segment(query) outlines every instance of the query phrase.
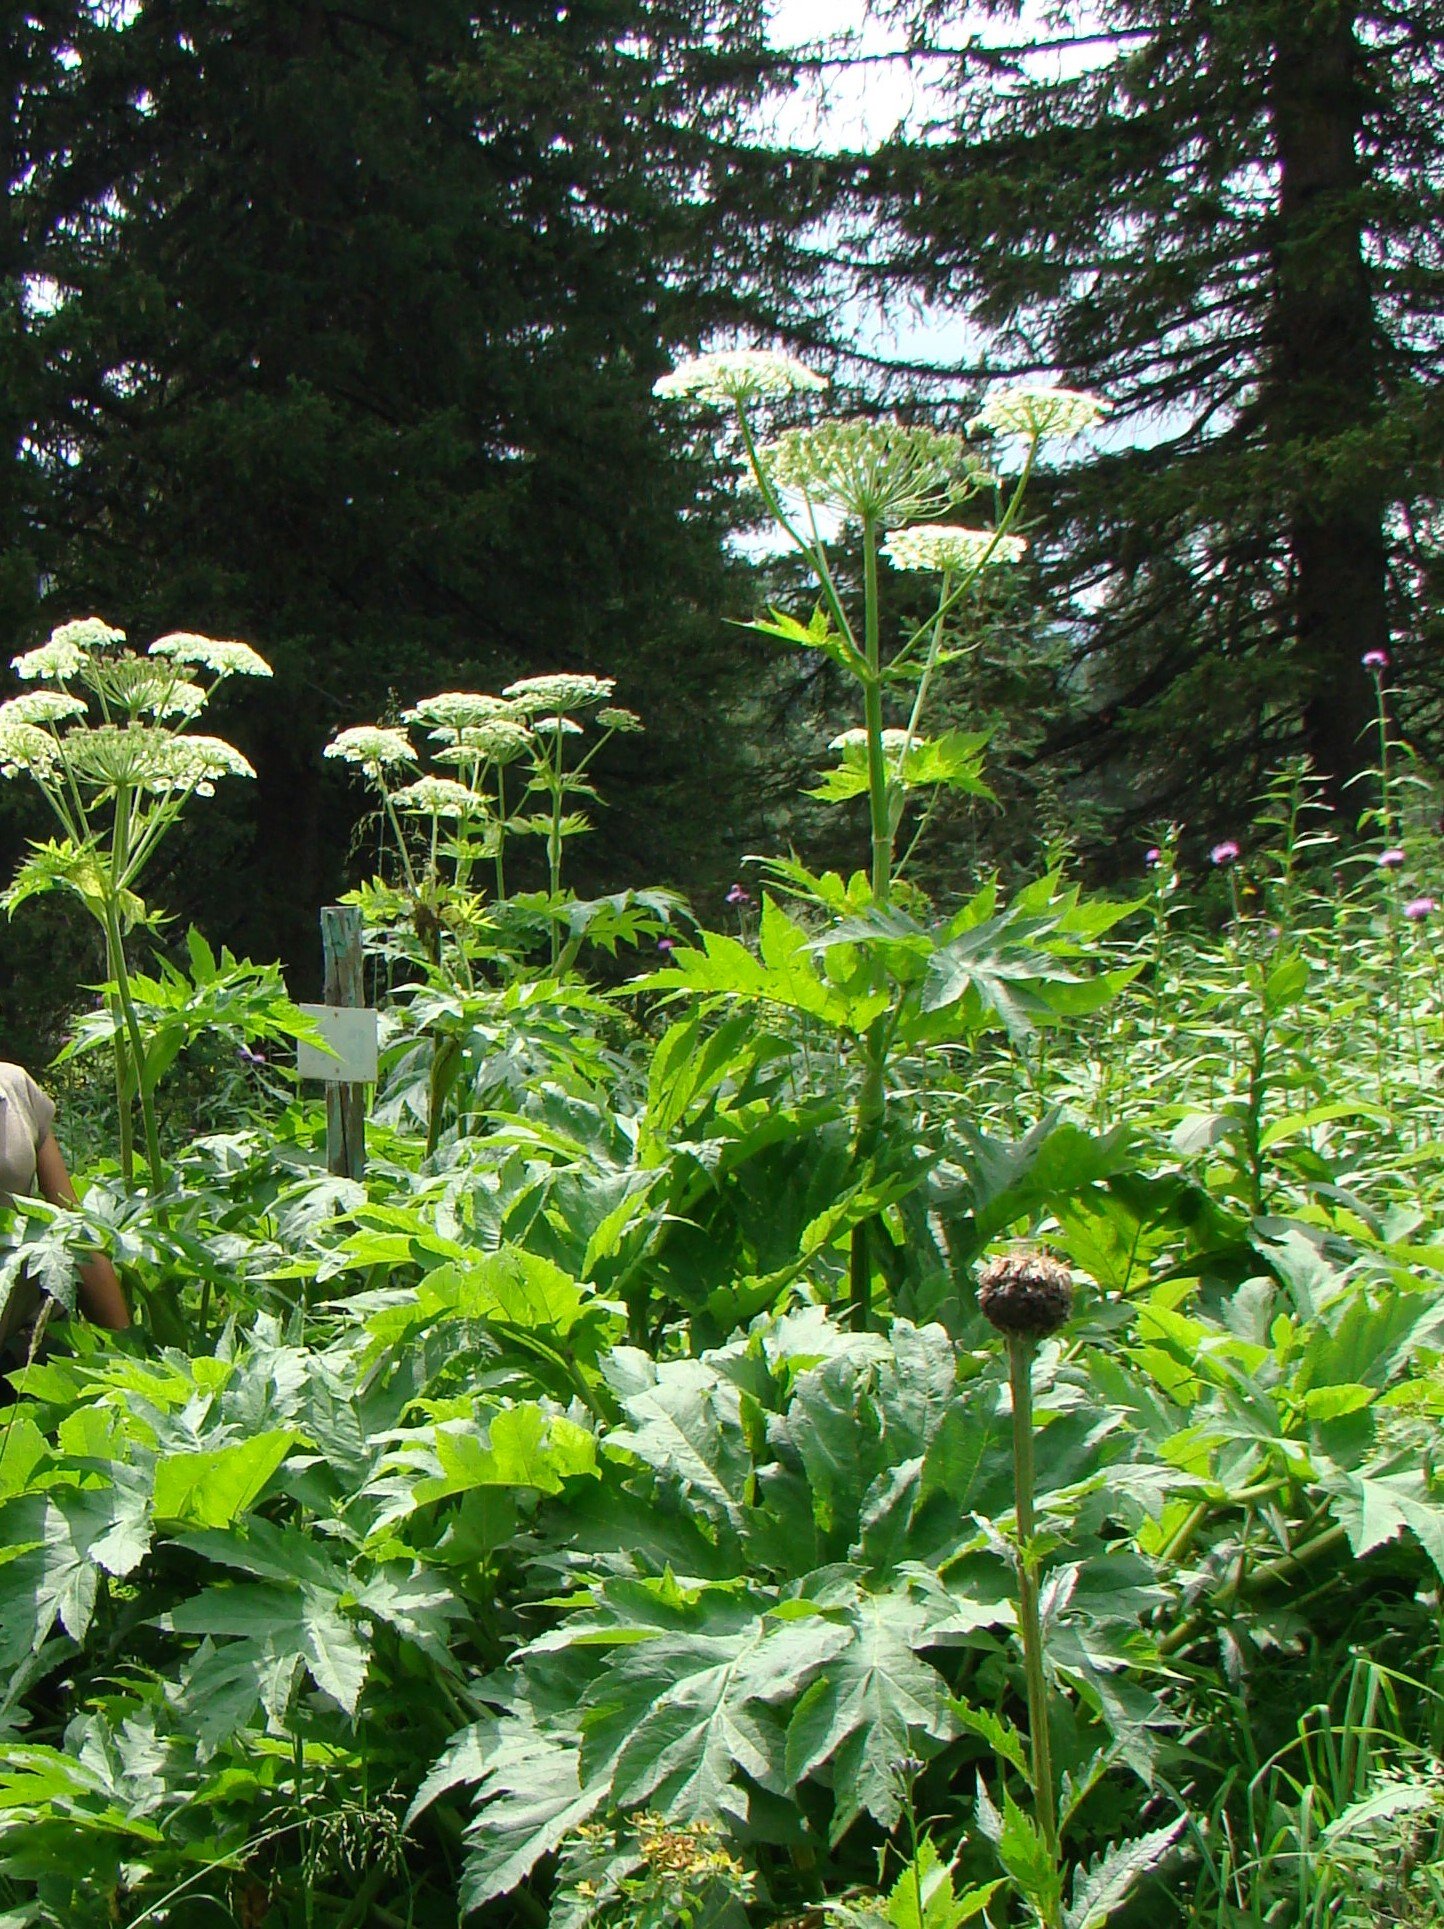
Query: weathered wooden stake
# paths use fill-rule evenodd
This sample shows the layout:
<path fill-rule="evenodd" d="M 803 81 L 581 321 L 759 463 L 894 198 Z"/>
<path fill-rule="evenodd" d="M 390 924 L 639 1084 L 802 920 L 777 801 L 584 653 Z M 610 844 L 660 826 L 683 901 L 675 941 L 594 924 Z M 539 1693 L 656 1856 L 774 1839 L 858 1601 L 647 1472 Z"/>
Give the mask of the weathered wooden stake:
<path fill-rule="evenodd" d="M 362 921 L 360 910 L 353 906 L 326 906 L 321 912 L 324 971 L 324 1001 L 327 1005 L 359 1008 L 365 1005 L 363 978 Z M 358 1180 L 363 1177 L 365 1161 L 365 1085 L 358 1083 L 328 1082 L 326 1086 L 327 1164 L 331 1174 Z"/>

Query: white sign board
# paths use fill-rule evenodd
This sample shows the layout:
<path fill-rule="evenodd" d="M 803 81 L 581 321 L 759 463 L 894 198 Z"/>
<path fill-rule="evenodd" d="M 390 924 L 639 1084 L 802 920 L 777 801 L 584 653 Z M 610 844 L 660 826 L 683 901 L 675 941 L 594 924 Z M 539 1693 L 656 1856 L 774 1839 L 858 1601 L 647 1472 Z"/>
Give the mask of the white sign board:
<path fill-rule="evenodd" d="M 308 1004 L 301 1004 L 299 1010 L 314 1021 L 334 1056 L 305 1041 L 298 1041 L 298 1070 L 300 1077 L 338 1083 L 375 1083 L 378 1069 L 378 1015 L 375 1009 Z"/>

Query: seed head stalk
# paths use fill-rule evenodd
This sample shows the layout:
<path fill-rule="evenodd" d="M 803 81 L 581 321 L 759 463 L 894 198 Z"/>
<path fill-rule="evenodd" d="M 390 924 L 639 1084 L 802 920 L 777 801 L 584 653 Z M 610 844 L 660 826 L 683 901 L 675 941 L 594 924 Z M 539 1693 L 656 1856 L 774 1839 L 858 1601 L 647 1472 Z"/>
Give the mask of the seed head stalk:
<path fill-rule="evenodd" d="M 1369 665 L 1374 688 L 1376 709 L 1376 726 L 1378 738 L 1378 770 L 1380 805 L 1379 809 L 1380 831 L 1386 849 L 1397 843 L 1391 772 L 1391 743 L 1385 678 L 1387 665 L 1381 663 Z"/>
<path fill-rule="evenodd" d="M 1006 1342 L 1011 1394 L 1016 1530 L 1017 1618 L 1023 1651 L 1030 1748 L 1030 1771 L 1038 1829 L 1055 1870 L 1059 1863 L 1059 1838 L 1048 1715 L 1048 1701 L 1039 1597 L 1034 1492 L 1035 1485 L 1032 1368 L 1038 1340 L 1062 1329 L 1070 1316 L 1074 1299 L 1071 1275 L 1065 1263 L 1044 1249 L 1023 1246 L 1000 1256 L 983 1267 L 978 1280 L 978 1309 Z M 1060 1919 L 1054 1904 L 1047 1929 L 1055 1929 Z"/>
<path fill-rule="evenodd" d="M 1035 1482 L 1032 1395 L 1032 1365 L 1037 1343 L 1028 1335 L 1010 1334 L 1007 1338 L 1011 1392 L 1017 1546 L 1018 1618 L 1022 1642 L 1029 1725 L 1031 1775 L 1037 1819 L 1047 1849 L 1056 1866 L 1059 1847 L 1039 1597 L 1037 1556 L 1035 1550 L 1034 1486 Z"/>

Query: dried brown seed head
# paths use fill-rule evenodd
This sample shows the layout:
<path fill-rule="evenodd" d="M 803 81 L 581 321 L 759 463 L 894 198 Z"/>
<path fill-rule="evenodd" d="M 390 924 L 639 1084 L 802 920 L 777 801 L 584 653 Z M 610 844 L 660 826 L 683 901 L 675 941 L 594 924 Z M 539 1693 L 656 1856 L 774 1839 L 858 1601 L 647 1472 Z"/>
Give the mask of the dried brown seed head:
<path fill-rule="evenodd" d="M 1072 1313 L 1074 1293 L 1071 1275 L 1064 1262 L 1038 1247 L 1022 1247 L 991 1260 L 979 1273 L 978 1304 L 984 1315 L 997 1330 L 1007 1336 L 1041 1339 L 1062 1328 Z"/>

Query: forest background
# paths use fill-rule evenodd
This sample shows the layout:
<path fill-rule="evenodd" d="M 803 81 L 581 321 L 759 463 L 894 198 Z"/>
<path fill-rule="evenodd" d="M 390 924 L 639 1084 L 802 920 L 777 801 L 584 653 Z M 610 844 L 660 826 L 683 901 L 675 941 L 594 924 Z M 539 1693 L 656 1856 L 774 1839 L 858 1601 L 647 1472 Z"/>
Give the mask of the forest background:
<path fill-rule="evenodd" d="M 277 667 L 277 694 L 234 720 L 261 782 L 188 829 L 157 896 L 244 955 L 283 958 L 300 992 L 316 972 L 316 908 L 369 867 L 349 841 L 353 804 L 320 752 L 334 728 L 433 686 L 491 688 L 540 669 L 607 670 L 648 730 L 609 749 L 606 818 L 576 874 L 583 891 L 643 876 L 718 902 L 747 852 L 797 842 L 827 862 L 829 835 L 795 791 L 841 714 L 826 663 L 775 660 L 734 625 L 783 588 L 778 561 L 735 537 L 753 515 L 706 435 L 661 418 L 650 387 L 680 349 L 736 340 L 786 343 L 832 373 L 841 409 L 958 426 L 996 375 L 1047 375 L 1106 395 L 1114 413 L 1094 459 L 1040 479 L 1030 555 L 967 678 L 967 725 L 991 730 L 1000 808 L 940 821 L 929 859 L 937 883 L 1066 835 L 1102 873 L 1129 866 L 1146 825 L 1182 820 L 1187 854 L 1234 828 L 1271 767 L 1305 751 L 1348 808 L 1371 694 L 1358 658 L 1387 647 L 1407 703 L 1399 725 L 1425 756 L 1437 751 L 1444 677 L 1438 646 L 1444 6 L 1432 0 L 1121 0 L 1042 11 L 877 0 L 867 37 L 780 52 L 758 0 L 501 0 L 37 0 L 0 23 L 7 198 L 0 223 L 0 628 L 19 651 L 66 617 L 98 613 L 143 637 L 177 626 L 254 641 Z M 0 1019 L 11 1055 L 41 1055 L 67 987 L 102 975 L 55 914 L 0 932 Z M 818 141 L 790 101 L 878 75 L 919 103 L 904 125 L 854 145 Z M 0 865 L 39 827 L 10 786 L 0 804 Z M 914 311 L 939 331 L 887 332 Z M 904 338 L 944 353 L 886 353 Z"/>

